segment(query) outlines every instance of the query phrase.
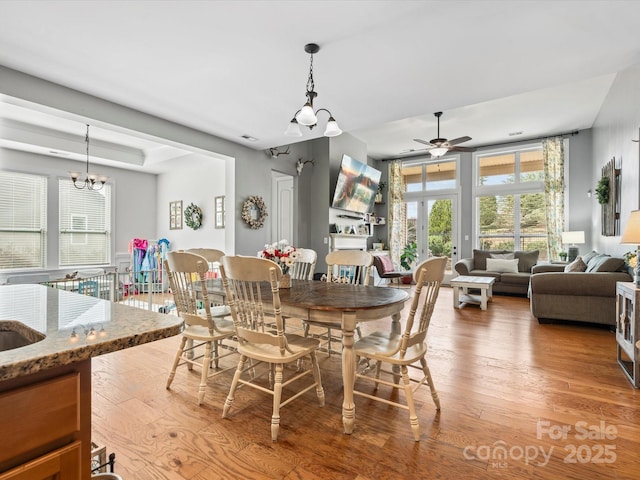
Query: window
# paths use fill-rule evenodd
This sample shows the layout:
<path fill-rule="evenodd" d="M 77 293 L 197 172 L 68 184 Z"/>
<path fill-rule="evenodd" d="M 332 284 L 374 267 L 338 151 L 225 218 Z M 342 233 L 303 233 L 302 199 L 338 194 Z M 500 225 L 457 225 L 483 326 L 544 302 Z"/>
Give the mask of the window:
<path fill-rule="evenodd" d="M 422 161 L 418 163 L 408 162 L 403 164 L 402 169 L 403 184 L 405 185 L 405 192 L 421 192 L 427 190 L 432 192 L 436 190 L 453 189 L 457 187 L 457 161 L 450 159 L 448 160 Z"/>
<path fill-rule="evenodd" d="M 47 177 L 43 176 L 6 171 L 0 171 L 0 270 L 8 269 L 45 268 L 46 253 L 47 199 Z"/>
<path fill-rule="evenodd" d="M 478 238 L 477 245 L 483 249 L 530 250 L 540 250 L 540 259 L 545 259 L 547 250 L 547 235 L 545 209 L 543 162 L 542 148 L 538 146 L 514 151 L 477 155 L 476 219 Z"/>
<path fill-rule="evenodd" d="M 111 185 L 107 184 L 99 191 L 85 190 L 77 190 L 69 179 L 59 179 L 59 263 L 61 267 L 66 266 L 97 265 L 110 263 L 111 251 Z"/>

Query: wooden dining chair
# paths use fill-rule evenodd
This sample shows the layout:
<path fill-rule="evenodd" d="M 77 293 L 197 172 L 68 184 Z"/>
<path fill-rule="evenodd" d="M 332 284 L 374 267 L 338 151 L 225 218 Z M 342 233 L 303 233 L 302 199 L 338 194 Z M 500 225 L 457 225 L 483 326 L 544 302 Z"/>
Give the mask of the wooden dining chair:
<path fill-rule="evenodd" d="M 201 367 L 201 378 L 198 393 L 198 404 L 201 404 L 205 396 L 207 379 L 235 367 L 219 368 L 219 360 L 237 352 L 232 340 L 235 334 L 235 329 L 232 321 L 223 317 L 231 315 L 229 306 L 212 306 L 209 300 L 205 281 L 205 277 L 209 267 L 207 259 L 194 253 L 181 251 L 168 253 L 164 264 L 178 314 L 184 321 L 184 328 L 180 345 L 165 387 L 169 390 L 178 366 L 185 365 L 192 371 L 194 365 Z"/>
<path fill-rule="evenodd" d="M 290 274 L 292 279 L 307 280 L 313 280 L 317 259 L 317 254 L 315 250 L 302 248 L 296 248 L 296 258 L 294 263 L 290 268 Z"/>
<path fill-rule="evenodd" d="M 354 388 L 354 394 L 408 410 L 411 427 L 416 441 L 420 440 L 419 425 L 415 407 L 413 394 L 421 386 L 425 384 L 429 386 L 436 409 L 440 411 L 440 403 L 426 359 L 427 347 L 426 336 L 444 274 L 447 261 L 447 257 L 433 257 L 419 264 L 415 271 L 414 278 L 417 282 L 409 315 L 403 333 L 377 331 L 358 340 L 354 345 L 357 366 L 362 358 L 367 360 L 367 367 L 360 372 L 356 372 L 356 384 Z M 393 397 L 393 393 L 386 398 L 378 394 L 378 388 L 381 384 L 405 392 L 406 403 L 388 399 Z M 374 382 L 373 394 L 358 388 L 358 380 Z M 422 378 L 418 379 L 410 377 L 408 367 L 420 370 Z M 400 368 L 399 372 L 387 369 L 384 364 Z M 392 380 L 383 379 L 381 373 L 392 376 Z M 374 367 L 370 367 L 372 361 L 376 363 Z M 413 389 L 412 382 L 418 385 Z M 371 376 L 370 372 L 375 372 L 375 376 Z M 401 382 L 397 381 L 400 375 Z"/>
<path fill-rule="evenodd" d="M 222 416 L 227 418 L 239 383 L 271 394 L 273 401 L 271 427 L 271 441 L 277 441 L 280 422 L 280 408 L 314 388 L 321 406 L 325 401 L 316 354 L 319 344 L 318 340 L 289 333 L 285 335 L 281 309 L 278 282 L 282 275 L 280 267 L 273 261 L 261 258 L 234 256 L 226 256 L 222 258 L 221 270 L 222 278 L 237 335 L 240 357 L 230 390 L 224 405 Z M 310 365 L 308 369 L 296 370 L 283 368 L 287 364 L 296 364 L 301 359 L 306 357 L 310 359 Z M 283 391 L 293 385 L 297 385 L 300 389 L 283 400 Z M 300 382 L 307 374 L 313 374 L 313 383 Z M 267 323 L 274 323 L 276 327 L 275 331 L 268 327 Z M 265 283 L 270 286 L 268 292 L 263 291 Z"/>
<path fill-rule="evenodd" d="M 219 266 L 220 258 L 226 254 L 222 251 L 217 249 L 207 248 L 194 248 L 186 250 L 187 252 L 194 253 L 203 256 L 207 261 L 209 265 L 208 270 L 208 277 L 213 278 L 219 271 Z"/>
<path fill-rule="evenodd" d="M 339 250 L 328 253 L 325 259 L 327 266 L 326 281 L 335 283 L 368 285 L 370 276 L 370 271 L 373 261 L 373 257 L 370 253 L 360 250 Z M 305 337 L 309 337 L 311 326 L 316 332 L 320 329 L 327 331 L 313 336 L 315 336 L 325 341 L 326 347 L 321 347 L 321 351 L 326 351 L 329 355 L 339 352 L 332 349 L 332 343 L 336 342 L 341 343 L 341 337 L 333 334 L 334 331 L 341 331 L 342 326 L 339 320 L 334 323 L 323 323 L 304 320 L 304 333 Z M 359 327 L 355 327 L 359 337 L 361 337 L 361 333 Z"/>

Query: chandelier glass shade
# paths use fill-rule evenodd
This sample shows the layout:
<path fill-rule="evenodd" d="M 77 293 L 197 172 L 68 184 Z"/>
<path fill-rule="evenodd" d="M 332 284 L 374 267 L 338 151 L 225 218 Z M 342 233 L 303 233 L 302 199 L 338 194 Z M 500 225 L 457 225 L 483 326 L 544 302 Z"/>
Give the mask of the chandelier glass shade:
<path fill-rule="evenodd" d="M 433 157 L 437 158 L 442 156 L 447 153 L 448 149 L 449 148 L 443 147 L 437 147 L 429 150 L 429 154 Z"/>
<path fill-rule="evenodd" d="M 110 177 L 98 174 L 89 174 L 89 124 L 86 124 L 86 131 L 85 139 L 86 147 L 86 176 L 84 180 L 80 180 L 81 172 L 68 172 L 76 189 L 98 190 L 102 189 Z"/>
<path fill-rule="evenodd" d="M 342 131 L 329 110 L 322 108 L 314 111 L 313 100 L 318 95 L 314 88 L 315 88 L 313 76 L 313 55 L 319 51 L 320 47 L 316 44 L 311 43 L 304 46 L 305 52 L 310 54 L 310 67 L 306 90 L 307 101 L 302 108 L 295 113 L 285 132 L 285 136 L 296 137 L 301 137 L 302 133 L 300 125 L 313 129 L 317 124 L 318 120 L 318 113 L 322 111 L 327 112 L 329 117 L 324 136 L 331 137 L 340 135 Z"/>

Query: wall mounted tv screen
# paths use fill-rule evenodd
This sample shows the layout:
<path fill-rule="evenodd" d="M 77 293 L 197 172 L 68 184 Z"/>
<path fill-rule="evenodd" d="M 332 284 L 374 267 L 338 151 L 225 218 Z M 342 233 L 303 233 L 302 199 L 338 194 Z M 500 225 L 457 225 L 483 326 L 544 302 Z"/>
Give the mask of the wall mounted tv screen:
<path fill-rule="evenodd" d="M 332 203 L 332 207 L 359 213 L 368 213 L 372 211 L 379 184 L 381 177 L 380 171 L 365 164 L 346 155 L 343 156 Z"/>

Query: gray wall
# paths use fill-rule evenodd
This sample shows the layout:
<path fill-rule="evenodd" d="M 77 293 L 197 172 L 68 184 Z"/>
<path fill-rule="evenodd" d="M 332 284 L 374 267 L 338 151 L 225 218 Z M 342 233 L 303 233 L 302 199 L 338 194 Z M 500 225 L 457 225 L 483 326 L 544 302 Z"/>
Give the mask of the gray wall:
<path fill-rule="evenodd" d="M 621 205 L 621 227 L 624 231 L 630 211 L 640 208 L 639 189 L 639 144 L 631 141 L 639 139 L 640 115 L 640 65 L 635 65 L 617 75 L 593 126 L 593 159 L 591 184 L 590 188 L 594 189 L 601 176 L 601 167 L 613 157 L 621 162 L 622 174 Z M 636 249 L 634 245 L 621 245 L 619 236 L 605 237 L 601 235 L 600 206 L 594 196 L 592 202 L 591 223 L 594 240 L 593 247 L 600 252 L 617 255 L 621 255 L 628 251 Z"/>

